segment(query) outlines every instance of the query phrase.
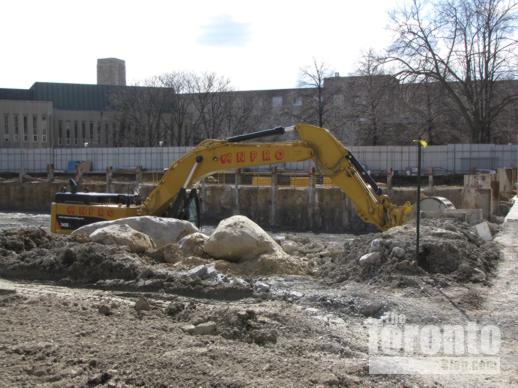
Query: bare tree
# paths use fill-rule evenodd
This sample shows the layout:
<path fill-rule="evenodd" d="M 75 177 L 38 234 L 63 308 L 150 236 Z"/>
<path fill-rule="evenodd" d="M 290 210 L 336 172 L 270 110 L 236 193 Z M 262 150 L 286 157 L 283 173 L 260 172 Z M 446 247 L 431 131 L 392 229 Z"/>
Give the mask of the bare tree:
<path fill-rule="evenodd" d="M 429 144 L 443 144 L 455 142 L 470 142 L 470 137 L 463 128 L 463 119 L 459 117 L 457 109 L 452 105 L 444 88 L 436 81 L 432 82 L 427 77 L 418 82 L 402 84 L 400 88 L 400 99 L 401 107 L 400 116 L 408 118 L 404 124 L 408 126 L 408 132 L 405 133 L 406 141 L 410 138 L 412 139 L 421 138 L 427 139 Z"/>
<path fill-rule="evenodd" d="M 399 88 L 397 79 L 390 75 L 386 74 L 383 65 L 384 61 L 370 48 L 367 53 L 361 59 L 356 75 L 362 77 L 360 82 L 362 97 L 355 104 L 355 110 L 360 113 L 364 122 L 360 123 L 360 132 L 358 138 L 363 144 L 374 145 L 385 143 L 387 141 L 383 137 L 387 132 L 393 111 L 391 108 L 394 104 L 395 91 Z"/>
<path fill-rule="evenodd" d="M 306 108 L 302 111 L 304 121 L 312 122 L 322 127 L 326 124 L 327 118 L 331 105 L 332 91 L 324 87 L 324 81 L 333 75 L 333 71 L 324 63 L 313 59 L 312 65 L 304 67 L 300 71 L 298 86 L 304 88 L 311 88 L 304 96 L 306 100 L 312 101 L 304 107 Z"/>
<path fill-rule="evenodd" d="M 142 85 L 138 84 L 128 87 L 115 89 L 110 96 L 110 105 L 117 113 L 116 118 L 119 123 L 119 131 L 117 145 L 144 146 L 154 146 L 164 139 L 163 117 L 166 111 L 165 102 L 166 100 L 165 95 L 167 91 L 160 87 L 159 78 L 155 77 L 145 81 Z"/>
<path fill-rule="evenodd" d="M 164 125 L 168 139 L 170 145 L 182 146 L 190 144 L 190 132 L 189 123 L 192 122 L 192 114 L 189 106 L 190 100 L 186 95 L 189 89 L 190 74 L 181 72 L 172 72 L 163 74 L 158 77 L 161 87 L 165 88 L 164 98 L 165 110 L 167 114 L 163 116 Z"/>
<path fill-rule="evenodd" d="M 172 72 L 155 77 L 140 84 L 124 88 L 117 88 L 110 98 L 112 109 L 117 112 L 117 118 L 119 122 L 119 138 L 125 145 L 140 146 L 155 146 L 161 141 L 171 145 L 188 145 L 195 144 L 206 138 L 214 138 L 235 132 L 234 126 L 247 119 L 249 112 L 249 105 L 242 101 L 236 102 L 235 94 L 231 90 L 230 81 L 213 73 L 198 74 L 185 72 Z"/>
<path fill-rule="evenodd" d="M 200 75 L 191 74 L 188 85 L 191 100 L 193 115 L 193 128 L 196 143 L 205 138 L 215 138 L 231 131 L 228 127 L 229 117 L 232 113 L 232 105 L 233 95 L 229 80 L 214 73 L 204 73 Z"/>
<path fill-rule="evenodd" d="M 229 134 L 235 135 L 255 131 L 258 129 L 264 118 L 265 113 L 261 110 L 260 97 L 256 96 L 254 92 L 241 92 L 239 93 L 233 93 L 231 112 L 227 126 L 229 130 Z"/>
<path fill-rule="evenodd" d="M 393 23 L 397 37 L 389 50 L 388 60 L 399 64 L 399 77 L 413 81 L 426 78 L 440 83 L 466 123 L 473 142 L 492 142 L 492 131 L 496 118 L 508 104 L 516 99 L 516 94 L 506 92 L 506 88 L 499 88 L 498 81 L 512 78 L 515 74 L 516 44 L 513 35 L 517 28 L 516 2 L 511 0 L 436 0 L 428 3 L 423 0 L 412 0 L 409 6 L 394 11 L 392 15 Z"/>

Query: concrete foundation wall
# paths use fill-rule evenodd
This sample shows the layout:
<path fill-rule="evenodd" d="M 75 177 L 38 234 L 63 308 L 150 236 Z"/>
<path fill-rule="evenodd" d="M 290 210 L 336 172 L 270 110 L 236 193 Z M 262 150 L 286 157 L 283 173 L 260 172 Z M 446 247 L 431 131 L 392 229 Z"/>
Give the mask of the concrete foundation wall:
<path fill-rule="evenodd" d="M 371 226 L 366 224 L 357 217 L 351 202 L 338 188 L 318 187 L 314 189 L 287 187 L 278 187 L 276 191 L 269 187 L 240 186 L 238 190 L 232 185 L 207 185 L 202 190 L 202 215 L 204 223 L 215 224 L 222 219 L 235 214 L 244 214 L 265 228 L 283 230 L 333 232 L 363 233 L 376 230 Z M 37 182 L 39 183 L 0 183 L 0 210 L 5 211 L 30 212 L 48 212 L 55 193 L 61 190 L 63 183 Z M 458 207 L 462 201 L 462 188 L 452 187 L 434 188 L 434 195 L 446 196 Z M 415 190 L 404 188 L 402 189 L 393 189 L 390 195 L 394 202 L 400 204 L 407 200 L 413 203 L 415 199 Z M 121 193 L 133 192 L 135 183 L 112 183 L 113 191 Z M 106 187 L 104 183 L 88 184 L 90 191 L 104 192 Z M 151 191 L 153 185 L 147 185 L 141 190 L 144 197 Z"/>

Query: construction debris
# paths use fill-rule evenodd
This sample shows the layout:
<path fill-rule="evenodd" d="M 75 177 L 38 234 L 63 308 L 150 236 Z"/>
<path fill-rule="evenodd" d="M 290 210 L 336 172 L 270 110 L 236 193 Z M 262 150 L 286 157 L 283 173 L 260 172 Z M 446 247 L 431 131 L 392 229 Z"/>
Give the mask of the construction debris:
<path fill-rule="evenodd" d="M 467 224 L 453 220 L 440 220 L 424 219 L 421 226 L 421 239 L 419 255 L 416 259 L 415 244 L 416 235 L 414 223 L 390 229 L 385 232 L 358 236 L 344 241 L 344 254 L 331 260 L 322 260 L 320 275 L 323 279 L 332 282 L 341 282 L 346 280 L 367 281 L 376 281 L 395 285 L 408 284 L 408 278 L 428 278 L 432 276 L 452 284 L 456 282 L 483 282 L 492 275 L 499 258 L 499 249 L 491 242 L 487 242 L 477 234 L 476 229 Z"/>

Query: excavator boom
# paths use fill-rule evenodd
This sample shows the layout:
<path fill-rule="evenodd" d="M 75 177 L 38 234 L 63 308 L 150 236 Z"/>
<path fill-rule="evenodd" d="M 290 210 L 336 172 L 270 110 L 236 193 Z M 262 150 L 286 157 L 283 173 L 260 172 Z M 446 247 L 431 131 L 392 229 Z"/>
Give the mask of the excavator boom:
<path fill-rule="evenodd" d="M 138 215 L 164 215 L 175 201 L 202 178 L 215 172 L 256 166 L 313 160 L 322 174 L 329 177 L 352 201 L 360 218 L 384 230 L 404 223 L 406 216 L 411 212 L 411 206 L 408 202 L 401 206 L 394 205 L 387 196 L 383 194 L 376 184 L 345 146 L 326 129 L 306 124 L 298 124 L 293 127 L 272 129 L 234 137 L 224 140 L 205 140 L 170 166 L 158 184 L 141 205 L 130 205 L 122 206 L 102 204 L 93 204 L 83 205 L 83 209 L 61 203 L 52 203 L 52 230 L 60 232 L 58 218 L 64 212 L 95 214 L 102 218 L 99 214 L 110 214 L 103 219 L 112 219 Z M 299 140 L 279 142 L 244 142 L 261 137 L 281 134 L 289 131 L 296 131 Z"/>

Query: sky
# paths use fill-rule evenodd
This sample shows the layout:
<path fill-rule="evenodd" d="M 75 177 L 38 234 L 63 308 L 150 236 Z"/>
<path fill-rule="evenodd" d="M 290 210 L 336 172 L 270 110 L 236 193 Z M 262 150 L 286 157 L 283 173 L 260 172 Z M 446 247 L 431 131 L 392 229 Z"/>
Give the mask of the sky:
<path fill-rule="evenodd" d="M 341 75 L 348 75 L 356 70 L 362 54 L 370 48 L 383 49 L 391 42 L 391 34 L 387 29 L 389 22 L 388 12 L 397 6 L 396 0 L 243 0 L 182 0 L 3 0 L 1 4 L 2 20 L 0 27 L 2 54 L 0 64 L 0 88 L 29 88 L 35 81 L 96 84 L 96 58 L 115 57 L 125 60 L 127 84 L 141 82 L 153 76 L 174 71 L 214 72 L 229 79 L 235 90 L 278 89 L 296 87 L 301 68 L 310 65 L 315 59 Z"/>

